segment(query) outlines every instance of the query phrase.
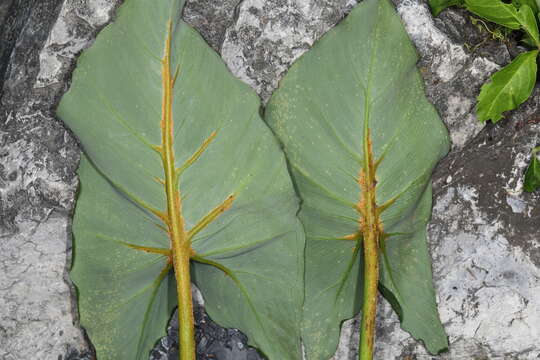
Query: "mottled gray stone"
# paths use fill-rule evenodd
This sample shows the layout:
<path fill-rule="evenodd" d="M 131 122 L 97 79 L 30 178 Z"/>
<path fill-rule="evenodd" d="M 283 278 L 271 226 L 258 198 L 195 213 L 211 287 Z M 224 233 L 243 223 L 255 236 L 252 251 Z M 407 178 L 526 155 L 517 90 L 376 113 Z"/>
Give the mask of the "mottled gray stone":
<path fill-rule="evenodd" d="M 71 235 L 68 227 L 69 219 L 65 216 L 53 216 L 43 222 L 23 222 L 18 224 L 23 230 L 16 235 L 0 240 L 0 267 L 3 275 L 0 279 L 0 359 L 6 360 L 41 359 L 61 359 L 77 353 L 79 359 L 90 359 L 90 353 L 82 332 L 74 323 L 73 318 L 74 303 L 70 295 L 70 288 L 65 280 L 66 272 L 66 246 Z M 24 252 L 24 257 L 19 256 Z"/>
<path fill-rule="evenodd" d="M 481 85 L 485 82 L 491 72 L 498 69 L 498 65 L 489 58 L 478 56 L 478 52 L 472 54 L 467 51 L 464 45 L 465 41 L 469 41 L 475 44 L 483 40 L 476 39 L 472 40 L 455 40 L 444 31 L 447 22 L 457 28 L 452 34 L 477 34 L 476 30 L 470 23 L 467 17 L 457 13 L 451 13 L 455 16 L 446 16 L 445 20 L 439 19 L 435 20 L 431 17 L 428 7 L 418 0 L 407 0 L 403 1 L 395 1 L 399 13 L 412 40 L 415 44 L 421 56 L 419 66 L 426 80 L 426 92 L 430 100 L 437 108 L 440 114 L 450 131 L 453 147 L 461 148 L 484 127 L 474 117 L 475 98 Z M 498 50 L 509 60 L 508 52 Z M 436 25 L 445 25 L 440 28 Z"/>
<path fill-rule="evenodd" d="M 448 125 L 454 142 L 454 150 L 438 167 L 434 177 L 434 207 L 429 232 L 434 274 L 440 313 L 451 343 L 449 353 L 440 356 L 441 359 L 481 358 L 498 359 L 536 359 L 540 354 L 540 347 L 536 340 L 540 334 L 540 300 L 537 295 L 540 284 L 540 258 L 538 248 L 540 244 L 540 196 L 536 194 L 524 194 L 522 179 L 530 151 L 539 141 L 540 125 L 535 123 L 539 113 L 540 89 L 536 88 L 531 99 L 495 126 L 490 125 L 478 133 L 473 107 L 480 87 L 489 74 L 510 61 L 509 54 L 520 50 L 510 41 L 505 44 L 493 40 L 470 25 L 469 15 L 461 10 L 447 10 L 435 24 L 444 23 L 441 32 L 451 40 L 452 28 L 461 29 L 462 38 L 457 40 L 457 44 L 485 42 L 475 52 L 466 51 L 463 66 L 451 76 L 445 77 L 433 70 L 433 64 L 426 60 L 426 53 L 431 57 L 444 56 L 448 48 L 433 49 L 415 33 L 426 29 L 410 30 L 426 7 L 417 2 L 406 0 L 398 3 L 398 9 L 422 57 L 421 65 L 429 69 L 425 75 L 427 92 Z M 381 359 L 398 359 L 414 355 L 419 359 L 431 358 L 402 331 L 394 320 L 395 330 L 386 332 L 381 338 L 379 353 Z M 444 67 L 436 67 L 439 72 L 445 73 Z"/>
<path fill-rule="evenodd" d="M 70 263 L 70 214 L 73 208 L 77 182 L 74 173 L 80 157 L 76 142 L 53 115 L 55 106 L 69 76 L 75 54 L 88 44 L 95 31 L 103 22 L 93 16 L 93 9 L 82 1 L 37 0 L 33 1 L 13 0 L 8 7 L 1 7 L 3 21 L 0 39 L 0 73 L 1 77 L 0 108 L 0 262 L 2 269 L 0 280 L 0 359 L 12 360 L 41 359 L 89 359 L 92 354 L 82 331 L 76 324 L 76 307 L 65 271 Z M 59 14 L 65 24 L 66 35 L 65 43 L 57 43 L 49 33 Z M 57 61 L 54 70 L 50 65 L 53 56 Z M 63 46 L 71 47 L 60 53 Z"/>
<path fill-rule="evenodd" d="M 196 28 L 206 41 L 218 52 L 225 36 L 225 31 L 234 21 L 234 13 L 237 6 L 241 0 L 223 0 L 219 1 L 211 0 L 188 0 L 183 13 L 184 20 Z"/>
<path fill-rule="evenodd" d="M 340 20 L 352 7 L 357 2 L 353 0 L 244 0 L 239 4 L 237 21 L 227 30 L 221 52 L 222 56 L 235 76 L 243 80 L 255 89 L 262 99 L 266 102 L 291 63 L 309 49 L 313 43 Z"/>
<path fill-rule="evenodd" d="M 434 20 L 430 15 L 427 6 L 419 6 L 417 1 L 396 1 L 399 5 L 399 10 L 410 36 L 422 53 L 420 67 L 426 74 L 428 96 L 437 107 L 450 129 L 454 147 L 461 147 L 482 129 L 482 125 L 473 117 L 474 98 L 491 71 L 499 68 L 499 63 L 505 63 L 511 58 L 504 45 L 488 39 L 480 34 L 463 12 L 445 14 L 446 18 Z M 244 0 L 239 7 L 236 23 L 228 29 L 221 50 L 222 56 L 233 73 L 253 87 L 266 102 L 292 62 L 309 49 L 312 44 L 341 19 L 355 4 L 356 0 L 340 0 L 336 1 L 314 0 L 310 1 L 284 0 L 263 1 L 259 0 Z M 482 47 L 472 54 L 467 52 L 464 43 L 473 48 L 482 42 Z M 451 36 L 443 31 L 452 26 Z M 481 51 L 486 57 L 477 56 Z"/>

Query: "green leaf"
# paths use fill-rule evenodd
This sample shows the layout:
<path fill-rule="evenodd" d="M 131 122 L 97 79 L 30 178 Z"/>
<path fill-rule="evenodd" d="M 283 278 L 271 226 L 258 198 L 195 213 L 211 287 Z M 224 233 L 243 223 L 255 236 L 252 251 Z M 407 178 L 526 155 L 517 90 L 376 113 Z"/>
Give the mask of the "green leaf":
<path fill-rule="evenodd" d="M 536 45 L 535 40 L 531 38 L 528 34 L 523 34 L 525 35 L 521 38 L 520 42 L 526 46 L 531 47 L 533 47 L 533 49 Z"/>
<path fill-rule="evenodd" d="M 537 23 L 535 13 L 528 5 L 524 5 L 520 7 L 517 13 L 517 18 L 520 23 L 521 27 L 526 33 L 535 43 L 536 47 L 540 46 L 540 37 Z"/>
<path fill-rule="evenodd" d="M 517 14 L 518 10 L 514 4 L 504 2 L 501 0 L 465 0 L 465 5 L 468 10 L 481 17 L 497 24 L 513 29 L 520 29 L 520 23 L 517 18 Z"/>
<path fill-rule="evenodd" d="M 540 39 L 539 32 L 535 16 L 536 10 L 536 6 L 531 7 L 531 4 L 527 1 L 516 4 L 510 3 L 506 3 L 501 0 L 465 0 L 465 5 L 468 10 L 481 17 L 497 24 L 516 30 L 521 28 L 533 39 L 537 46 L 540 46 Z"/>
<path fill-rule="evenodd" d="M 388 235 L 385 244 L 388 261 L 382 263 L 381 285 L 397 300 L 403 328 L 425 343 L 429 352 L 436 353 L 447 347 L 448 343 L 438 316 L 431 274 L 431 265 L 426 242 L 426 226 L 431 210 L 431 173 L 438 160 L 447 153 L 449 146 L 448 134 L 435 109 L 425 98 L 422 80 L 416 67 L 416 52 L 391 4 L 385 0 L 365 0 L 358 5 L 344 21 L 330 31 L 293 65 L 270 100 L 266 113 L 267 122 L 282 141 L 302 204 L 299 215 L 306 231 L 306 295 L 302 336 L 309 359 L 328 359 L 336 349 L 341 322 L 357 313 L 361 305 L 362 293 L 361 240 L 352 241 L 350 236 L 359 230 L 359 215 L 356 210 L 361 194 L 358 175 L 363 166 L 364 128 L 368 124 L 372 135 L 374 156 L 381 160 L 377 172 L 377 203 L 381 205 L 396 199 L 381 215 L 384 229 Z"/>
<path fill-rule="evenodd" d="M 518 8 L 519 8 L 524 5 L 528 5 L 532 10 L 534 14 L 538 13 L 539 10 L 537 0 L 513 0 L 512 3 Z"/>
<path fill-rule="evenodd" d="M 429 0 L 429 2 L 428 2 L 433 14 L 433 16 L 438 16 L 440 13 L 442 11 L 448 7 L 457 5 L 459 6 L 463 5 L 463 4 L 465 0 Z"/>
<path fill-rule="evenodd" d="M 540 147 L 536 147 L 532 152 L 531 157 L 531 161 L 527 169 L 525 174 L 524 185 L 524 190 L 527 192 L 533 192 L 540 188 L 540 162 L 536 154 L 540 151 Z"/>
<path fill-rule="evenodd" d="M 271 359 L 297 360 L 301 357 L 300 336 L 301 307 L 303 300 L 303 232 L 296 217 L 298 203 L 280 146 L 259 116 L 260 101 L 250 88 L 233 77 L 219 57 L 192 28 L 179 20 L 181 4 L 173 1 L 128 0 L 119 8 L 115 22 L 101 31 L 93 46 L 81 55 L 70 90 L 62 99 L 57 113 L 79 138 L 85 153 L 79 169 L 81 188 L 74 219 L 75 255 L 71 276 L 78 289 L 81 321 L 96 349 L 98 360 L 147 360 L 151 347 L 165 332 L 167 321 L 177 301 L 174 275 L 168 264 L 169 239 L 167 227 L 162 224 L 161 217 L 167 215 L 165 189 L 158 179 L 164 177 L 163 163 L 158 148 L 163 136 L 173 140 L 177 168 L 182 170 L 180 177 L 181 201 L 185 227 L 193 232 L 192 247 L 196 254 L 192 263 L 192 278 L 202 292 L 209 315 L 223 326 L 239 328 Z M 174 87 L 173 114 L 175 128 L 170 134 L 162 131 L 162 64 L 170 18 L 171 22 L 172 51 L 171 56 L 172 68 L 179 70 Z"/>
<path fill-rule="evenodd" d="M 495 123 L 503 117 L 503 112 L 517 108 L 522 103 L 527 100 L 531 94 L 536 82 L 537 67 L 536 58 L 538 54 L 539 50 L 533 50 L 519 55 L 509 64 L 491 76 L 491 81 L 483 85 L 480 93 L 478 97 L 477 114 L 479 121 L 483 122 L 490 120 Z"/>

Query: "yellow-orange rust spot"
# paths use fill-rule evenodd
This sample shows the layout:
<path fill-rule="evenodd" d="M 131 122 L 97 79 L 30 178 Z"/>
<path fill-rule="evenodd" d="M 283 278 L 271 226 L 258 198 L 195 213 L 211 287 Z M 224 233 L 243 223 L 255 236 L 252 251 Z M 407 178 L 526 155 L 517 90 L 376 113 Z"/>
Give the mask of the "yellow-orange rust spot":
<path fill-rule="evenodd" d="M 383 230 L 382 222 L 379 217 L 380 213 L 376 201 L 376 187 L 377 183 L 375 173 L 376 167 L 373 158 L 372 142 L 368 130 L 367 141 L 368 144 L 367 149 L 366 164 L 360 169 L 357 181 L 360 188 L 360 198 L 356 205 L 356 209 L 359 214 L 359 230 L 365 237 L 368 232 L 373 231 L 380 235 Z M 379 236 L 376 237 L 378 241 Z"/>
<path fill-rule="evenodd" d="M 360 169 L 357 181 L 360 188 L 360 198 L 356 206 L 357 211 L 359 215 L 359 231 L 362 235 L 363 239 L 364 265 L 364 301 L 362 311 L 361 340 L 360 350 L 362 359 L 371 359 L 373 351 L 374 327 L 377 303 L 377 291 L 379 276 L 379 243 L 382 232 L 382 222 L 380 221 L 378 207 L 376 201 L 376 165 L 373 158 L 372 142 L 369 132 L 367 128 L 364 140 L 364 163 L 362 168 Z"/>
<path fill-rule="evenodd" d="M 358 232 L 351 234 L 342 237 L 341 239 L 346 240 L 351 240 L 353 241 L 359 239 L 359 237 L 362 235 Z"/>
<path fill-rule="evenodd" d="M 165 181 L 162 179 L 158 177 L 154 177 L 153 180 L 162 185 L 165 185 Z"/>
<path fill-rule="evenodd" d="M 171 255 L 171 250 L 169 249 L 150 247 L 140 246 L 138 245 L 126 243 L 125 245 L 133 249 L 150 253 L 164 255 L 170 257 Z"/>
<path fill-rule="evenodd" d="M 191 241 L 194 235 L 203 229 L 231 206 L 236 197 L 234 194 L 227 197 L 223 202 L 201 218 L 197 224 L 189 231 L 186 230 L 182 209 L 182 198 L 180 182 L 180 177 L 183 170 L 195 163 L 217 135 L 216 131 L 212 132 L 193 155 L 179 168 L 175 167 L 173 107 L 173 89 L 181 69 L 177 66 L 174 74 L 171 74 L 171 38 L 172 24 L 169 19 L 168 26 L 168 33 L 165 43 L 164 55 L 161 61 L 162 79 L 162 113 L 159 125 L 161 129 L 161 144 L 152 148 L 160 154 L 165 178 L 155 178 L 156 181 L 163 185 L 166 193 L 167 210 L 163 212 L 154 211 L 155 215 L 162 219 L 167 227 L 160 227 L 166 231 L 170 240 L 170 249 L 161 249 L 136 247 L 139 250 L 158 253 L 168 256 L 168 264 L 173 267 L 177 281 L 180 327 L 180 355 L 182 359 L 194 359 L 195 352 L 193 322 L 193 311 L 191 293 L 190 268 L 190 259 L 198 257 L 191 246 Z M 219 268 L 220 264 L 212 263 L 210 264 Z"/>
<path fill-rule="evenodd" d="M 230 194 L 220 205 L 217 206 L 204 216 L 196 225 L 191 228 L 187 234 L 189 242 L 193 237 L 212 222 L 221 214 L 227 210 L 231 207 L 236 197 L 234 194 Z"/>

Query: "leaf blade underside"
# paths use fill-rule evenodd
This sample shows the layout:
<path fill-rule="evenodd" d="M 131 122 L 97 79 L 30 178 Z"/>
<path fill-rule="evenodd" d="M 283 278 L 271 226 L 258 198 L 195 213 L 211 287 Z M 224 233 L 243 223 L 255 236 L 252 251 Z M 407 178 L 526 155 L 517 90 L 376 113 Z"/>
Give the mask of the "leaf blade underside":
<path fill-rule="evenodd" d="M 192 248 L 207 260 L 228 269 L 229 275 L 214 266 L 192 262 L 192 278 L 201 290 L 209 315 L 222 326 L 239 328 L 246 333 L 250 342 L 271 358 L 296 359 L 300 356 L 299 327 L 303 297 L 302 270 L 303 233 L 295 216 L 298 204 L 286 167 L 284 156 L 271 133 L 259 116 L 259 100 L 253 91 L 232 76 L 217 54 L 213 52 L 199 35 L 179 18 L 182 2 L 168 1 L 129 0 L 119 8 L 115 22 L 102 30 L 93 46 L 81 55 L 70 89 L 61 102 L 57 113 L 79 138 L 85 152 L 79 171 L 81 187 L 74 220 L 75 254 L 71 277 L 79 290 L 81 320 L 96 348 L 98 359 L 147 359 L 151 347 L 165 332 L 167 321 L 176 302 L 175 280 L 172 271 L 163 277 L 163 269 L 168 266 L 168 256 L 151 252 L 170 248 L 166 225 L 161 221 L 166 215 L 166 199 L 163 184 L 164 172 L 157 146 L 161 140 L 162 91 L 161 62 L 170 19 L 172 29 L 171 59 L 173 71 L 178 68 L 173 97 L 174 128 L 171 134 L 180 181 L 183 215 L 187 230 L 193 229 Z"/>
<path fill-rule="evenodd" d="M 270 100 L 266 113 L 266 120 L 281 140 L 289 160 L 294 180 L 303 202 L 299 216 L 306 231 L 306 296 L 304 312 L 303 339 L 309 359 L 328 359 L 335 351 L 341 322 L 357 313 L 361 304 L 362 261 L 358 259 L 350 271 L 350 262 L 355 253 L 356 242 L 342 240 L 344 236 L 358 232 L 360 218 L 354 205 L 359 201 L 358 172 L 363 167 L 364 127 L 369 116 L 369 128 L 373 142 L 374 157 L 378 159 L 376 196 L 378 206 L 396 200 L 380 215 L 385 233 L 407 233 L 412 235 L 390 237 L 385 242 L 391 269 L 382 261 L 381 284 L 398 299 L 402 314 L 402 327 L 418 339 L 422 339 L 430 352 L 436 353 L 447 347 L 447 340 L 437 313 L 425 230 L 431 207 L 430 177 L 433 167 L 449 149 L 448 135 L 434 108 L 425 99 L 422 81 L 416 68 L 417 55 L 394 9 L 387 1 L 367 0 L 358 5 L 345 20 L 327 34 L 293 65 Z M 349 271 L 351 275 L 343 287 L 340 282 Z M 342 294 L 336 302 L 337 291 Z"/>

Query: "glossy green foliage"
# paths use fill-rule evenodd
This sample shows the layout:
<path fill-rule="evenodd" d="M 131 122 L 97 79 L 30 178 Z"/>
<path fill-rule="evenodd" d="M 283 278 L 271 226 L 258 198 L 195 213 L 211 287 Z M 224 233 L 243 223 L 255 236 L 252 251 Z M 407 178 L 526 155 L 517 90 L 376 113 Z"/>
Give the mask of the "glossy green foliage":
<path fill-rule="evenodd" d="M 540 4 L 540 0 L 513 0 L 512 3 L 518 8 L 524 5 L 528 5 L 532 10 L 534 14 L 536 14 L 540 11 L 539 4 Z"/>
<path fill-rule="evenodd" d="M 532 152 L 531 157 L 531 161 L 527 169 L 525 174 L 524 185 L 524 190 L 528 192 L 533 192 L 540 188 L 540 161 L 538 160 L 537 153 L 540 152 L 540 147 L 536 147 Z"/>
<path fill-rule="evenodd" d="M 536 57 L 539 51 L 531 51 L 520 55 L 511 63 L 493 75 L 490 82 L 484 85 L 478 98 L 477 113 L 479 121 L 484 122 L 488 120 L 496 122 L 503 117 L 503 112 L 514 109 L 522 103 L 529 97 L 536 82 L 536 74 L 537 70 Z M 465 0 L 465 5 L 468 10 L 483 18 L 511 29 L 522 29 L 527 35 L 527 39 L 536 46 L 540 45 L 540 38 L 535 13 L 537 7 L 535 2 L 527 1 L 508 3 L 498 0 Z"/>
<path fill-rule="evenodd" d="M 495 123 L 501 119 L 505 111 L 513 110 L 529 98 L 536 82 L 537 65 L 536 58 L 538 54 L 537 49 L 519 55 L 514 61 L 493 75 L 490 82 L 484 85 L 478 98 L 477 113 L 479 121 L 484 122 L 490 120 Z M 464 5 L 467 10 L 484 19 L 513 30 L 523 30 L 525 34 L 523 43 L 532 47 L 540 48 L 540 38 L 536 14 L 540 11 L 536 0 L 516 0 L 509 2 L 498 0 L 463 0 L 456 3 L 452 0 L 430 0 L 430 6 L 435 16 L 446 7 L 454 5 Z"/>
<path fill-rule="evenodd" d="M 465 5 L 467 9 L 480 17 L 505 27 L 516 30 L 521 29 L 525 31 L 531 38 L 535 40 L 536 44 L 540 43 L 534 10 L 527 4 L 522 4 L 519 6 L 512 3 L 506 3 L 501 0 L 465 0 Z"/>
<path fill-rule="evenodd" d="M 69 92 L 62 99 L 57 113 L 79 138 L 85 152 L 79 171 L 81 186 L 73 224 L 75 255 L 71 276 L 78 289 L 81 321 L 97 351 L 98 360 L 146 360 L 152 346 L 165 332 L 167 321 L 177 302 L 174 273 L 168 268 L 166 256 L 137 250 L 132 246 L 169 249 L 169 239 L 165 228 L 151 209 L 165 210 L 165 190 L 157 179 L 164 175 L 160 154 L 153 147 L 161 142 L 162 83 L 161 62 L 170 18 L 172 43 L 172 64 L 178 71 L 174 91 L 173 117 L 175 126 L 173 135 L 177 167 L 181 167 L 215 131 L 215 137 L 195 162 L 181 173 L 180 182 L 184 220 L 188 229 L 231 195 L 235 196 L 233 205 L 193 237 L 192 246 L 201 262 L 192 261 L 192 278 L 202 292 L 209 315 L 222 326 L 239 328 L 247 334 L 250 341 L 271 359 L 297 359 L 301 358 L 299 333 L 303 298 L 303 232 L 295 216 L 298 206 L 283 154 L 271 132 L 259 116 L 260 102 L 251 89 L 233 77 L 219 58 L 193 29 L 179 19 L 182 3 L 172 0 L 128 0 L 119 8 L 115 22 L 101 31 L 92 47 L 80 57 Z"/>
<path fill-rule="evenodd" d="M 513 29 L 518 29 L 521 27 L 528 27 L 528 19 L 527 10 L 520 9 L 514 4 L 505 2 L 501 0 L 465 0 L 465 5 L 467 9 L 482 18 L 500 25 Z M 532 9 L 527 5 L 523 6 L 532 12 Z"/>
<path fill-rule="evenodd" d="M 516 108 L 530 96 L 536 82 L 537 64 L 536 60 L 539 50 L 533 50 L 519 55 L 508 65 L 494 74 L 489 82 L 483 86 L 478 97 L 477 114 L 479 121 L 484 122 L 490 120 L 495 123 L 503 117 L 503 113 Z M 527 35 L 528 42 L 536 46 L 540 46 L 540 36 L 534 10 L 531 6 L 537 9 L 536 4 L 525 1 L 518 3 L 507 3 L 497 0 L 465 0 L 465 5 L 468 10 L 483 18 L 511 29 L 522 29 Z"/>
<path fill-rule="evenodd" d="M 536 81 L 537 66 L 536 59 L 538 54 L 538 50 L 533 50 L 519 55 L 508 65 L 491 76 L 491 80 L 487 83 L 483 85 L 478 99 L 477 110 L 478 119 L 483 122 L 490 120 L 495 123 L 503 118 L 503 112 L 514 109 L 528 99 L 534 88 Z"/>
<path fill-rule="evenodd" d="M 377 172 L 376 198 L 379 205 L 395 200 L 382 214 L 383 227 L 389 237 L 383 240 L 386 248 L 381 274 L 381 288 L 400 316 L 403 328 L 425 343 L 429 352 L 436 353 L 447 347 L 447 340 L 439 319 L 432 282 L 430 259 L 426 243 L 426 227 L 431 211 L 431 173 L 438 160 L 447 153 L 449 146 L 447 131 L 434 108 L 425 98 L 422 80 L 416 68 L 417 55 L 392 5 L 386 0 L 365 0 L 358 5 L 345 20 L 329 32 L 292 66 L 268 104 L 265 118 L 283 144 L 302 204 L 299 215 L 306 232 L 306 291 L 302 335 L 309 360 L 327 360 L 336 349 L 341 322 L 359 312 L 362 296 L 362 259 L 361 242 L 343 238 L 359 230 L 358 202 L 361 195 L 357 177 L 363 165 L 364 126 L 370 127 L 374 155 L 380 162 Z"/>
<path fill-rule="evenodd" d="M 434 16 L 438 16 L 442 10 L 443 10 L 451 6 L 462 6 L 465 0 L 429 0 L 428 2 Z"/>

